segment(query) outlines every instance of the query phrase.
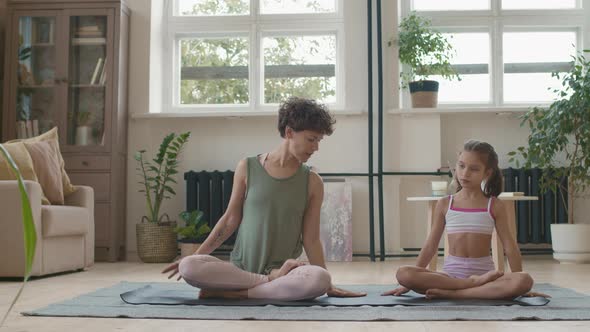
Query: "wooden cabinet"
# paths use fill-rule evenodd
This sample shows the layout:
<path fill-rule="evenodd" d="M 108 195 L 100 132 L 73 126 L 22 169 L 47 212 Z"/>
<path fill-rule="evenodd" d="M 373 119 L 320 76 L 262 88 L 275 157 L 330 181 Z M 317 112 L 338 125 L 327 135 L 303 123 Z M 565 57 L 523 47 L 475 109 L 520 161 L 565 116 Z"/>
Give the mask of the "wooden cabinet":
<path fill-rule="evenodd" d="M 4 69 L 5 74 L 2 122 L 2 141 L 36 136 L 58 125 L 60 140 L 60 146 L 72 183 L 93 186 L 95 194 L 96 259 L 114 261 L 119 259 L 124 252 L 126 176 L 127 136 L 127 60 L 129 11 L 122 0 L 92 1 L 9 0 L 7 12 Z"/>

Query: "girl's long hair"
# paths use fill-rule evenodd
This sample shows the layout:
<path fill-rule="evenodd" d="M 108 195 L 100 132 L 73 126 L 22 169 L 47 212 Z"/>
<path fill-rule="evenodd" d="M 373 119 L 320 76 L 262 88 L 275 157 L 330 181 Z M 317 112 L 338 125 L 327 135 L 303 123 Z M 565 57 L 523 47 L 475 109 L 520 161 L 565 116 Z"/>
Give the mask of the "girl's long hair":
<path fill-rule="evenodd" d="M 492 173 L 485 183 L 485 186 L 483 190 L 484 194 L 488 197 L 492 196 L 497 197 L 503 190 L 503 176 L 498 164 L 498 156 L 493 147 L 488 143 L 475 140 L 469 140 L 464 144 L 463 151 L 478 153 L 483 159 L 484 164 L 486 165 L 486 169 L 491 169 Z M 457 178 L 456 171 L 455 173 L 454 180 L 457 186 L 457 192 L 461 190 L 462 188 Z"/>

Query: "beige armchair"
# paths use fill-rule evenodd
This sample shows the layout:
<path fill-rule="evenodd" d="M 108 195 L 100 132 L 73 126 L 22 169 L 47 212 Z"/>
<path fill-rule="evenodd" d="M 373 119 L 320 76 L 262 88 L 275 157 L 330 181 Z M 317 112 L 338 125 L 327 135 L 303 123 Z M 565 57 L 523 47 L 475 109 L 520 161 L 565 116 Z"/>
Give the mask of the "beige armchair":
<path fill-rule="evenodd" d="M 77 191 L 67 196 L 64 205 L 41 205 L 42 188 L 37 182 L 25 180 L 24 184 L 29 194 L 35 227 L 37 232 L 37 245 L 31 275 L 36 276 L 81 269 L 91 266 L 94 262 L 94 192 L 92 188 L 87 186 L 76 186 Z M 21 204 L 17 181 L 0 181 L 0 277 L 19 277 L 24 275 L 24 251 Z"/>

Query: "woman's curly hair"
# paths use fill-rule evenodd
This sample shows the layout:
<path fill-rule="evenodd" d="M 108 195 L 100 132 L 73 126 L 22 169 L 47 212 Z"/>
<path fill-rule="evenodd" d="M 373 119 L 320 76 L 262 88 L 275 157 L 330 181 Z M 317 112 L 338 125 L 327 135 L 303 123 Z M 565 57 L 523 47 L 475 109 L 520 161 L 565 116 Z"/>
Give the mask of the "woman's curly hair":
<path fill-rule="evenodd" d="M 296 132 L 306 130 L 313 131 L 327 135 L 331 135 L 334 131 L 333 126 L 336 121 L 323 104 L 318 104 L 315 100 L 296 97 L 291 97 L 281 104 L 279 110 L 278 130 L 279 130 L 281 137 L 285 138 L 285 130 L 287 126 L 291 128 Z"/>

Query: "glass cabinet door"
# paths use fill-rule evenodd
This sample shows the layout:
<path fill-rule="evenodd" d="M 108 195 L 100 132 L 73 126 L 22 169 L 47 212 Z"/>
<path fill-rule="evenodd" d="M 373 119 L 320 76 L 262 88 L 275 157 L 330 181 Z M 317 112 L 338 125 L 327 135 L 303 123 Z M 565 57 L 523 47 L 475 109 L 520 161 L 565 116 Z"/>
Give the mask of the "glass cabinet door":
<path fill-rule="evenodd" d="M 68 91 L 67 105 L 66 145 L 79 147 L 86 146 L 100 147 L 105 145 L 105 109 L 107 98 L 107 88 L 109 61 L 108 52 L 107 15 L 81 15 L 69 17 Z"/>
<path fill-rule="evenodd" d="M 17 138 L 25 138 L 35 136 L 47 131 L 59 123 L 57 88 L 60 82 L 56 77 L 57 62 L 56 45 L 56 16 L 17 16 L 17 22 L 18 40 L 17 55 L 15 107 L 16 116 L 15 133 Z"/>

